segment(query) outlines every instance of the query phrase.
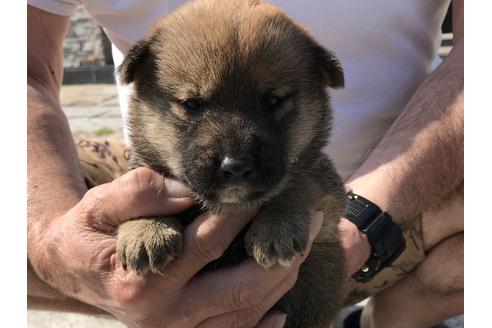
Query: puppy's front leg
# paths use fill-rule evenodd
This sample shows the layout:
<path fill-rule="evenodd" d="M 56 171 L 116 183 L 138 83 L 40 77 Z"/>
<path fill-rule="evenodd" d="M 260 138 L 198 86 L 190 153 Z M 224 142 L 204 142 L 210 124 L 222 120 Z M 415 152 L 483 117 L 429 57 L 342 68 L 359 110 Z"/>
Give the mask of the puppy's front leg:
<path fill-rule="evenodd" d="M 281 266 L 290 266 L 292 263 L 297 253 L 301 253 L 305 250 L 308 240 L 310 220 L 309 212 L 282 198 L 264 205 L 261 211 L 253 221 L 245 237 L 245 246 L 249 255 L 254 257 L 257 262 L 264 267 L 267 268 L 278 262 Z"/>
<path fill-rule="evenodd" d="M 141 275 L 149 271 L 156 273 L 162 273 L 165 266 L 168 262 L 176 258 L 181 250 L 183 241 L 182 232 L 182 226 L 176 218 L 142 218 L 128 221 L 119 226 L 117 238 L 117 253 L 120 261 L 125 270 L 127 266 Z"/>

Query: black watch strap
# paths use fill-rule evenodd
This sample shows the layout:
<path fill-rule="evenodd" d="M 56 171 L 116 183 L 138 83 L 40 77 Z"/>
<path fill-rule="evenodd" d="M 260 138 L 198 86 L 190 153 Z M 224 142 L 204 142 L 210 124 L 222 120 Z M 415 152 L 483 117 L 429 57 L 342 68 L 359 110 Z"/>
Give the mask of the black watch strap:
<path fill-rule="evenodd" d="M 360 231 L 366 235 L 371 246 L 371 254 L 364 267 L 352 276 L 355 280 L 363 282 L 368 281 L 384 268 L 391 265 L 406 248 L 406 244 L 400 227 L 394 222 L 389 214 L 382 211 L 377 205 L 361 196 L 348 191 L 346 202 L 346 217 L 357 226 Z"/>

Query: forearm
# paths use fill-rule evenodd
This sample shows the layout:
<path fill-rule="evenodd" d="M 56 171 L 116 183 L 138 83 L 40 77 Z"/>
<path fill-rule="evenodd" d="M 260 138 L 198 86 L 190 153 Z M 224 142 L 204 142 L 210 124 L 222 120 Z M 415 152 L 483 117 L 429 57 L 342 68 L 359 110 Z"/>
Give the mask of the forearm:
<path fill-rule="evenodd" d="M 33 262 L 34 267 L 45 259 L 39 247 L 53 219 L 59 216 L 75 205 L 81 198 L 85 192 L 85 188 L 81 174 L 76 151 L 69 128 L 68 123 L 57 100 L 50 90 L 28 76 L 28 131 L 27 140 L 28 162 L 28 219 L 27 223 L 28 233 L 28 259 Z M 28 285 L 32 283 L 29 278 Z"/>
<path fill-rule="evenodd" d="M 401 224 L 439 203 L 463 181 L 464 150 L 463 121 L 463 90 L 464 86 L 463 75 L 463 43 L 459 42 L 454 47 L 446 61 L 421 84 L 402 113 L 364 163 L 347 182 L 347 187 L 371 200 L 387 211 Z"/>
<path fill-rule="evenodd" d="M 39 87 L 28 85 L 28 199 L 28 217 L 33 218 L 50 217 L 62 213 L 77 203 L 86 190 L 82 177 L 76 149 L 72 137 L 67 120 L 58 103 L 48 95 Z"/>
<path fill-rule="evenodd" d="M 27 62 L 27 145 L 28 163 L 27 180 L 28 196 L 28 258 L 34 252 L 53 218 L 74 206 L 85 191 L 81 176 L 75 147 L 73 142 L 68 123 L 59 103 L 59 94 L 63 73 L 63 39 L 68 27 L 69 21 L 68 17 L 57 16 L 28 5 Z M 35 259 L 31 262 L 36 269 Z"/>
<path fill-rule="evenodd" d="M 33 308 L 96 314 L 105 314 L 102 310 L 65 296 L 45 281 L 54 272 L 43 272 L 44 278 L 40 278 L 40 274 L 31 266 L 31 260 L 39 265 L 47 260 L 46 255 L 39 246 L 46 235 L 52 221 L 72 207 L 81 199 L 86 190 L 81 174 L 76 150 L 67 120 L 58 102 L 49 90 L 40 84 L 28 78 L 28 246 L 27 275 L 28 308 Z"/>

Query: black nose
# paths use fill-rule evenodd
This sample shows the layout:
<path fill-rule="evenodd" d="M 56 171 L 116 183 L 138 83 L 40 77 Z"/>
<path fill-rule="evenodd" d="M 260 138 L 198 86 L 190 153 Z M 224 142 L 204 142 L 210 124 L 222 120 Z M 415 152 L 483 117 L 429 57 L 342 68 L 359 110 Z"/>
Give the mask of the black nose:
<path fill-rule="evenodd" d="M 254 170 L 255 162 L 253 157 L 249 156 L 243 156 L 238 158 L 234 158 L 227 156 L 223 158 L 221 163 L 220 170 L 223 177 L 227 179 L 242 178 L 249 178 Z"/>

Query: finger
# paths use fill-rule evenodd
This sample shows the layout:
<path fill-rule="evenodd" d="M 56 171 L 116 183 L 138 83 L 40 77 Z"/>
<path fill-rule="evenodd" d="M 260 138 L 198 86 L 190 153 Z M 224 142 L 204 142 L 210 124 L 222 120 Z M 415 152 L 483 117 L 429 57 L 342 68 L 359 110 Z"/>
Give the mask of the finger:
<path fill-rule="evenodd" d="M 354 223 L 342 217 L 338 224 L 340 240 L 342 248 L 345 254 L 345 265 L 346 279 L 349 280 L 353 274 L 360 270 L 369 257 L 370 256 L 371 248 L 366 235 L 360 231 Z"/>
<path fill-rule="evenodd" d="M 257 315 L 255 310 L 243 310 L 222 315 L 205 321 L 199 324 L 196 328 L 211 328 L 245 327 L 268 328 L 279 328 L 284 327 L 288 315 L 277 313 L 267 313 L 264 318 L 256 319 Z"/>
<path fill-rule="evenodd" d="M 223 315 L 215 318 L 210 319 L 200 324 L 197 328 L 237 327 L 244 327 L 267 328 L 280 328 L 284 327 L 287 319 L 287 315 L 279 313 L 268 313 L 258 322 L 254 313 L 254 311 L 246 310 L 242 310 Z"/>
<path fill-rule="evenodd" d="M 298 267 L 286 277 L 280 284 L 257 305 L 247 309 L 226 313 L 207 320 L 198 325 L 199 328 L 226 327 L 254 327 L 258 328 L 283 327 L 286 321 L 287 315 L 277 312 L 267 313 L 294 285 L 297 279 L 298 273 Z"/>
<path fill-rule="evenodd" d="M 259 304 L 270 295 L 280 295 L 287 290 L 280 290 L 278 294 L 274 293 L 278 286 L 293 273 L 297 276 L 297 271 L 300 265 L 307 257 L 312 246 L 313 241 L 321 228 L 322 220 L 322 214 L 318 213 L 313 216 L 311 224 L 308 244 L 306 249 L 301 256 L 297 257 L 290 268 L 285 267 L 278 265 L 266 269 L 256 263 L 253 259 L 249 259 L 236 267 L 208 273 L 201 277 L 194 279 L 184 288 L 182 296 L 190 308 L 198 309 L 196 313 L 197 318 L 208 315 L 208 317 L 221 315 L 229 312 L 253 308 Z"/>
<path fill-rule="evenodd" d="M 256 327 L 257 328 L 280 328 L 284 327 L 287 319 L 287 315 L 285 314 L 273 313 L 269 313 L 262 319 Z"/>
<path fill-rule="evenodd" d="M 104 184 L 91 189 L 86 194 L 81 204 L 90 212 L 90 216 L 106 223 L 117 225 L 127 220 L 141 217 L 162 216 L 175 214 L 183 211 L 194 203 L 192 192 L 183 184 L 174 179 L 168 178 L 148 168 L 138 168 L 109 183 Z"/>
<path fill-rule="evenodd" d="M 239 233 L 254 216 L 257 212 L 254 210 L 244 211 L 244 212 L 228 216 L 224 216 L 207 212 L 200 215 L 185 229 L 184 236 L 184 243 L 182 252 L 176 261 L 170 264 L 166 271 L 167 275 L 172 275 L 176 274 L 185 283 L 194 276 L 199 270 L 212 261 L 220 257 Z"/>

